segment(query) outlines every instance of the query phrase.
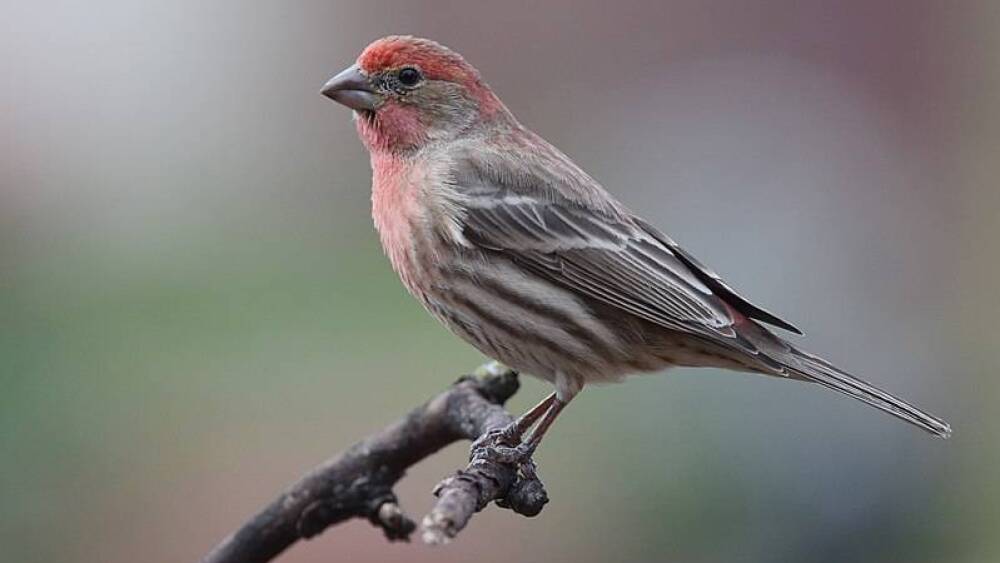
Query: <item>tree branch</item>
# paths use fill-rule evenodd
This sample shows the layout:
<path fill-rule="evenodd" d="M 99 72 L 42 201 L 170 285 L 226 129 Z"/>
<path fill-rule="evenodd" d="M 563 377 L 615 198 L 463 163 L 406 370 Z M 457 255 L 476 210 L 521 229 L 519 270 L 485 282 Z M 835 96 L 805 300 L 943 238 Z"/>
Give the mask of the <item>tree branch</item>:
<path fill-rule="evenodd" d="M 409 467 L 455 441 L 462 439 L 472 440 L 510 424 L 514 419 L 501 405 L 519 389 L 517 374 L 493 362 L 481 367 L 475 376 L 465 376 L 444 391 L 391 425 L 359 442 L 311 471 L 217 546 L 203 559 L 202 563 L 261 563 L 270 561 L 298 540 L 311 538 L 329 527 L 353 518 L 365 518 L 382 529 L 389 540 L 407 540 L 417 525 L 402 512 L 392 488 Z M 488 456 L 486 444 L 473 449 L 469 466 L 440 482 L 433 492 L 439 500 L 422 522 L 422 539 L 428 543 L 445 543 L 462 530 L 474 514 L 492 501 L 526 516 L 536 516 L 548 500 L 544 488 L 532 471 L 520 472 L 517 466 Z"/>

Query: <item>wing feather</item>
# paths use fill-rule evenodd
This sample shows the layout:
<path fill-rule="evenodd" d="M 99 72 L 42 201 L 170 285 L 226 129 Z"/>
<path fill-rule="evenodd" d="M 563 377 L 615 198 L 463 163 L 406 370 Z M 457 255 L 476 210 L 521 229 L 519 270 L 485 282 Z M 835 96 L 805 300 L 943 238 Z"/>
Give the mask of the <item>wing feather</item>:
<path fill-rule="evenodd" d="M 497 197 L 483 199 L 475 198 L 467 203 L 463 223 L 463 234 L 470 243 L 505 255 L 551 281 L 670 329 L 732 339 L 734 320 L 724 304 L 675 254 L 636 225 L 567 204 L 522 197 L 505 199 L 499 193 Z"/>
<path fill-rule="evenodd" d="M 752 319 L 801 335 L 804 334 L 801 330 L 789 322 L 760 307 L 755 305 L 739 294 L 716 273 L 706 266 L 664 234 L 644 221 L 637 218 L 636 222 L 645 231 L 675 252 L 678 257 L 715 293 L 740 312 Z"/>
<path fill-rule="evenodd" d="M 729 342 L 741 339 L 733 327 L 736 313 L 799 333 L 794 326 L 745 300 L 713 272 L 659 231 L 626 210 L 560 152 L 540 139 L 516 157 L 521 165 L 514 171 L 507 166 L 515 156 L 491 146 L 485 151 L 481 145 L 458 158 L 453 174 L 454 188 L 464 196 L 462 224 L 464 239 L 480 248 L 502 254 L 546 279 L 669 329 L 692 333 Z"/>

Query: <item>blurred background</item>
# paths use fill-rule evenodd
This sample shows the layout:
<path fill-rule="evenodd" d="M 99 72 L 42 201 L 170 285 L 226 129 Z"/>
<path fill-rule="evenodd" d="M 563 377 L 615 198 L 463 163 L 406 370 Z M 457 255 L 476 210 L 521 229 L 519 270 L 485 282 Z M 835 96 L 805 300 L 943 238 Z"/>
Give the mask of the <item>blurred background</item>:
<path fill-rule="evenodd" d="M 1000 251 L 1000 4 L 993 2 L 656 1 L 463 2 L 106 0 L 97 2 L 1 0 L 0 22 L 0 549 L 10 562 L 193 561 L 307 469 L 434 394 L 484 359 L 434 322 L 405 292 L 383 257 L 369 218 L 370 170 L 347 111 L 317 94 L 321 85 L 379 35 L 404 32 L 434 38 L 467 55 L 521 120 L 560 147 L 633 208 L 661 227 L 757 302 L 805 328 L 804 346 L 951 421 L 954 439 L 939 441 L 872 409 L 815 386 L 707 370 L 683 369 L 584 392 L 555 427 L 537 457 L 553 502 L 534 520 L 489 507 L 448 549 L 389 543 L 366 522 L 353 522 L 293 548 L 281 562 L 399 561 L 972 562 L 1000 561 L 999 317 Z M 429 508 L 433 483 L 465 462 L 467 444 L 457 444 L 413 469 L 398 488 L 405 508 L 417 517 Z M 520 412 L 549 391 L 530 378 L 509 406 Z"/>

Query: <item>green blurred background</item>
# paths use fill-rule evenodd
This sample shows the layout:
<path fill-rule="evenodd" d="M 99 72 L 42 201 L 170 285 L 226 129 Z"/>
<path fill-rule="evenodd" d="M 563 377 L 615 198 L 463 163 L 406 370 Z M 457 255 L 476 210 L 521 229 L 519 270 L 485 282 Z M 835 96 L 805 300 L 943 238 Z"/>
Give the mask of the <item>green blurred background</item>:
<path fill-rule="evenodd" d="M 0 559 L 13 562 L 193 561 L 303 471 L 435 393 L 483 359 L 435 323 L 406 295 L 381 253 L 369 217 L 369 168 L 346 110 L 317 95 L 319 87 L 373 39 L 392 32 L 430 36 L 466 54 L 519 117 L 758 302 L 801 325 L 808 334 L 801 344 L 952 421 L 956 436 L 943 442 L 819 387 L 707 370 L 681 369 L 583 393 L 554 428 L 538 457 L 553 502 L 531 521 L 490 507 L 447 549 L 387 543 L 368 523 L 354 521 L 289 551 L 285 562 L 373 561 L 991 562 L 1000 559 L 1000 424 L 997 420 L 1000 262 L 1000 4 L 993 2 L 647 1 L 506 3 L 335 1 L 1 1 L 0 22 Z M 405 508 L 417 516 L 429 508 L 433 483 L 465 462 L 462 443 L 416 467 L 399 488 Z M 522 410 L 548 391 L 530 379 L 509 406 Z"/>

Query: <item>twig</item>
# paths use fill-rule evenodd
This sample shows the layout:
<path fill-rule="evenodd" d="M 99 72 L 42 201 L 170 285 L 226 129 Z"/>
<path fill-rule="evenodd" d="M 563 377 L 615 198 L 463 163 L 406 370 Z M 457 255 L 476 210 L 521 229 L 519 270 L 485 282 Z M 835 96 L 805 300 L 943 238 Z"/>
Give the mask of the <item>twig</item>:
<path fill-rule="evenodd" d="M 519 389 L 517 374 L 494 362 L 479 369 L 476 376 L 462 377 L 445 391 L 382 430 L 368 437 L 314 469 L 218 545 L 203 559 L 202 563 L 261 563 L 270 561 L 298 540 L 311 538 L 329 527 L 353 518 L 366 518 L 382 529 L 389 540 L 407 540 L 417 525 L 402 512 L 392 488 L 409 467 L 455 441 L 462 439 L 472 440 L 508 425 L 514 419 L 501 405 Z M 423 520 L 421 538 L 428 543 L 445 543 L 464 528 L 473 514 L 495 500 L 502 506 L 527 516 L 537 515 L 547 501 L 544 488 L 532 470 L 521 473 L 516 465 L 499 461 L 486 454 L 484 446 L 473 450 L 468 467 L 443 481 L 433 490 L 439 501 Z"/>

